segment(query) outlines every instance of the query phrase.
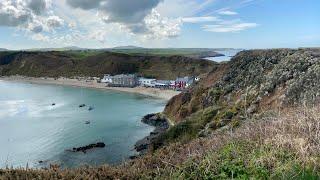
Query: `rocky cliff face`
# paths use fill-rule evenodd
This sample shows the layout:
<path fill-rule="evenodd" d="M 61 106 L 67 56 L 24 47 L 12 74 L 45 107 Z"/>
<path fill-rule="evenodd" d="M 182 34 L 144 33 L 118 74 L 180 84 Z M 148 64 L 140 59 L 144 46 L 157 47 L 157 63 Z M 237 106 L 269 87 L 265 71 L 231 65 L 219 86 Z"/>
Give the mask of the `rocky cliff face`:
<path fill-rule="evenodd" d="M 305 104 L 313 104 L 319 101 L 320 97 L 320 49 L 301 49 L 297 50 L 289 49 L 275 49 L 273 50 L 253 50 L 240 52 L 230 62 L 211 72 L 207 77 L 203 79 L 188 92 L 183 93 L 173 98 L 166 106 L 165 112 L 170 119 L 177 122 L 189 120 L 192 115 L 206 110 L 206 109 L 214 107 L 218 109 L 218 113 L 211 117 L 202 124 L 203 129 L 215 129 L 227 125 L 236 125 L 247 116 L 251 116 L 262 111 L 277 108 L 284 108 L 290 106 Z"/>

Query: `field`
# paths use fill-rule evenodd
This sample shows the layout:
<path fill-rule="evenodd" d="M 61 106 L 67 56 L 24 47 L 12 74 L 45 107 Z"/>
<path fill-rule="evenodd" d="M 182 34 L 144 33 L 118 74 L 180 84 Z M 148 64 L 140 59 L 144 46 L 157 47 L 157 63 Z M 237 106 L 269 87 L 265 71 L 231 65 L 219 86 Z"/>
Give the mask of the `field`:
<path fill-rule="evenodd" d="M 190 57 L 195 58 L 213 57 L 216 56 L 222 56 L 222 54 L 217 53 L 216 54 L 215 49 L 197 48 L 157 48 L 153 49 L 141 48 L 134 48 L 132 49 L 109 49 L 108 51 L 133 55 L 148 55 L 167 56 L 174 56 L 174 55 Z"/>

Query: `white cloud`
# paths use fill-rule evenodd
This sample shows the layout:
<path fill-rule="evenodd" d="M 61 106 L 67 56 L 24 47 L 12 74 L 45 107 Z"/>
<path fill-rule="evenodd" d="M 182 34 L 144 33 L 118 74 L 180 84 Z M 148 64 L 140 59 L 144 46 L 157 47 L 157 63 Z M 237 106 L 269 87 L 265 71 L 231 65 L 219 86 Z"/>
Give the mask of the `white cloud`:
<path fill-rule="evenodd" d="M 43 30 L 43 26 L 40 24 L 30 24 L 28 28 L 31 32 L 38 33 L 42 32 Z"/>
<path fill-rule="evenodd" d="M 60 17 L 56 16 L 51 16 L 47 18 L 46 23 L 49 28 L 57 28 L 63 26 L 64 22 Z"/>
<path fill-rule="evenodd" d="M 184 24 L 191 23 L 195 26 L 200 27 L 205 31 L 218 32 L 236 32 L 255 27 L 258 24 L 252 23 L 245 23 L 240 21 L 225 23 L 225 16 L 237 15 L 237 12 L 232 12 L 230 7 L 216 10 L 212 5 L 218 0 L 116 0 L 60 0 L 56 1 L 50 0 L 0 0 L 0 26 L 12 26 L 25 33 L 30 39 L 38 41 L 46 41 L 47 43 L 59 45 L 76 45 L 82 42 L 88 42 L 86 45 L 91 43 L 97 46 L 105 46 L 106 42 L 117 45 L 117 43 L 127 44 L 132 44 L 132 42 L 170 42 L 170 38 L 175 38 L 180 35 Z"/>
<path fill-rule="evenodd" d="M 227 16 L 237 15 L 238 13 L 233 11 L 227 10 L 222 10 L 224 11 L 219 11 L 218 14 L 223 15 L 229 15 Z"/>
<path fill-rule="evenodd" d="M 205 16 L 201 17 L 188 17 L 182 18 L 182 21 L 188 23 L 198 23 L 207 22 L 211 22 L 220 21 L 220 19 L 216 17 L 212 16 Z"/>
<path fill-rule="evenodd" d="M 59 27 L 63 25 L 63 20 L 57 16 L 53 16 L 51 11 L 48 10 L 51 6 L 51 0 L 1 0 L 0 5 L 0 26 L 6 26 L 17 27 L 20 29 L 24 29 L 31 32 L 35 33 L 39 33 L 44 30 L 49 31 L 55 28 Z M 40 38 L 35 38 L 38 39 Z"/>
<path fill-rule="evenodd" d="M 145 36 L 149 37 L 162 39 L 163 38 L 169 38 L 176 37 L 180 34 L 182 23 L 183 22 L 179 19 L 175 18 L 176 19 L 172 19 L 165 17 L 164 18 L 155 10 L 153 10 L 151 14 L 145 18 L 145 23 L 148 30 L 149 31 L 147 35 Z"/>
<path fill-rule="evenodd" d="M 38 33 L 39 34 L 33 34 L 31 37 L 32 40 L 41 41 L 49 41 L 50 38 L 49 37 Z"/>
<path fill-rule="evenodd" d="M 176 18 L 192 16 L 196 13 L 196 9 L 195 7 L 199 6 L 197 2 L 194 0 L 187 0 L 189 1 L 183 0 L 165 0 L 163 1 L 154 9 L 158 12 L 163 16 L 172 18 Z"/>
<path fill-rule="evenodd" d="M 28 6 L 35 14 L 39 15 L 45 12 L 51 5 L 51 0 L 27 0 L 28 4 Z"/>
<path fill-rule="evenodd" d="M 22 1 L 4 0 L 2 0 L 0 3 L 0 26 L 18 26 L 26 23 L 30 20 L 32 19 L 32 14 L 29 9 L 26 8 L 26 3 Z"/>
<path fill-rule="evenodd" d="M 237 32 L 245 30 L 256 27 L 259 25 L 255 23 L 226 23 L 224 24 L 208 25 L 204 25 L 203 28 L 205 31 L 214 32 L 222 33 L 231 32 Z"/>
<path fill-rule="evenodd" d="M 94 10 L 98 11 L 101 16 L 102 20 L 107 23 L 118 23 L 123 25 L 130 29 L 132 33 L 138 34 L 146 32 L 146 28 L 144 22 L 144 20 L 151 12 L 162 0 L 129 0 L 131 1 L 123 0 L 95 0 L 91 1 L 87 0 L 67 0 L 68 5 L 75 8 L 79 8 L 85 10 Z"/>
<path fill-rule="evenodd" d="M 108 32 L 103 29 L 102 30 L 98 30 L 94 31 L 89 34 L 89 38 L 94 39 L 102 43 L 105 43 L 107 36 Z"/>

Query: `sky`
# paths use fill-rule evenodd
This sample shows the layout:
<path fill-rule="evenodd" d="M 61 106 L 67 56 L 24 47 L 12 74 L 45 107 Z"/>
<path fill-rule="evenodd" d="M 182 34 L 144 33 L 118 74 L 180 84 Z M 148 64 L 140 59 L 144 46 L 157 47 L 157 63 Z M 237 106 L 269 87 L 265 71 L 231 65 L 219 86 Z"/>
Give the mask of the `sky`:
<path fill-rule="evenodd" d="M 320 47 L 320 0 L 315 0 L 0 0 L 0 48 L 14 49 L 47 48 L 56 48 L 70 46 L 76 46 L 84 48 L 106 48 L 131 45 L 149 48 L 243 48 L 247 49 L 278 48 Z"/>

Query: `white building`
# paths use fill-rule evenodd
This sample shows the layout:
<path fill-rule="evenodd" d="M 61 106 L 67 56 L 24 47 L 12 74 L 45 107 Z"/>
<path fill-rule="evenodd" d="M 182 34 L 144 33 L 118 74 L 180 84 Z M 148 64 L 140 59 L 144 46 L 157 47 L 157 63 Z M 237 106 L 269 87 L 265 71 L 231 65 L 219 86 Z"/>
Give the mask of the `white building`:
<path fill-rule="evenodd" d="M 171 81 L 167 80 L 158 80 L 155 82 L 155 86 L 158 88 L 169 88 L 171 83 Z"/>
<path fill-rule="evenodd" d="M 105 74 L 102 80 L 101 79 L 101 83 L 112 83 L 113 81 L 112 80 L 112 76 L 109 74 Z"/>
<path fill-rule="evenodd" d="M 155 85 L 156 79 L 143 78 L 139 78 L 139 82 L 140 86 L 149 87 L 155 87 Z"/>

